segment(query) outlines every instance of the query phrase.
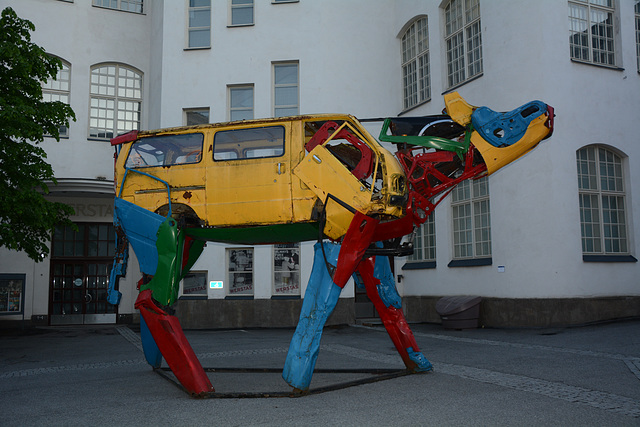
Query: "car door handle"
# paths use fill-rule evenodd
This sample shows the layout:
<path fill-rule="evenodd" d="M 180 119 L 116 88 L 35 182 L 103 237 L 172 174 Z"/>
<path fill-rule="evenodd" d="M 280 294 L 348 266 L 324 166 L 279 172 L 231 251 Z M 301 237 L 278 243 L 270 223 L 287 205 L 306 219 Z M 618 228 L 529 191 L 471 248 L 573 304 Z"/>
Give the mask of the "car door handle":
<path fill-rule="evenodd" d="M 284 163 L 278 163 L 277 166 L 277 174 L 280 175 L 284 173 L 285 171 L 285 167 Z"/>

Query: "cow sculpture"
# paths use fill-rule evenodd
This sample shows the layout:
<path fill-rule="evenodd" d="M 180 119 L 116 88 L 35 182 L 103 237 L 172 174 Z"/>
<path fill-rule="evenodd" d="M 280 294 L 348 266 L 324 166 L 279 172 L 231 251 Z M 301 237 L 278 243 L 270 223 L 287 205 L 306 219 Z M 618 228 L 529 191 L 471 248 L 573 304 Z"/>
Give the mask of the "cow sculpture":
<path fill-rule="evenodd" d="M 121 295 L 116 289 L 118 278 L 125 274 L 129 242 L 137 256 L 143 276 L 139 283 L 140 292 L 135 305 L 141 312 L 141 332 L 146 361 L 158 368 L 164 358 L 178 380 L 193 396 L 206 395 L 214 390 L 170 307 L 177 300 L 179 283 L 201 254 L 206 241 L 257 245 L 317 240 L 312 271 L 303 302 L 299 322 L 292 338 L 283 371 L 283 379 L 297 391 L 308 390 L 317 357 L 322 329 L 350 277 L 365 289 L 409 372 L 431 371 L 432 365 L 420 350 L 405 319 L 387 255 L 406 255 L 412 252 L 412 239 L 406 240 L 455 186 L 463 181 L 488 175 L 524 155 L 553 132 L 554 108 L 536 100 L 505 114 L 470 105 L 455 92 L 445 95 L 446 112 L 438 116 L 384 119 L 379 140 L 396 144 L 395 156 L 380 145 L 353 116 L 326 114 L 276 118 L 127 133 L 111 140 L 116 149 L 114 222 L 117 233 L 118 248 L 110 278 L 109 303 L 118 304 Z"/>

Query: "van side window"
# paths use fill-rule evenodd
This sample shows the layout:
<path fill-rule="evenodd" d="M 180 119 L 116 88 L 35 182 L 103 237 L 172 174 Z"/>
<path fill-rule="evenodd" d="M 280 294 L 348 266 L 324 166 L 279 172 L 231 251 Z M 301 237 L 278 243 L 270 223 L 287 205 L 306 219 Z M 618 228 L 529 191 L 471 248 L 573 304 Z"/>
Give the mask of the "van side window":
<path fill-rule="evenodd" d="M 214 152 L 213 156 L 214 160 L 219 161 L 242 159 L 249 159 L 275 157 L 279 157 L 284 155 L 284 136 L 285 130 L 283 126 L 273 126 L 271 127 L 266 127 L 220 131 L 215 134 L 214 139 Z"/>
<path fill-rule="evenodd" d="M 125 167 L 132 168 L 167 166 L 182 164 L 191 164 L 200 162 L 202 158 L 202 153 L 204 136 L 201 132 L 184 134 L 164 135 L 142 138 L 133 143 L 126 162 Z"/>

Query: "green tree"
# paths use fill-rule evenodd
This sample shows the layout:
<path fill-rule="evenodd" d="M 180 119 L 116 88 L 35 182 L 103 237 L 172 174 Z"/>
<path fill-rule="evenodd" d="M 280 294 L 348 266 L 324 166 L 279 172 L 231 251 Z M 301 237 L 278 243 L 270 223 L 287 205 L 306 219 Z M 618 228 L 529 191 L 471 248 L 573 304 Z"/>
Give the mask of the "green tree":
<path fill-rule="evenodd" d="M 68 126 L 70 117 L 75 121 L 75 115 L 70 106 L 61 102 L 44 102 L 42 98 L 42 83 L 54 78 L 62 65 L 59 59 L 49 56 L 42 48 L 31 42 L 31 33 L 36 28 L 30 21 L 19 18 L 12 8 L 4 8 L 0 18 L 0 247 L 26 252 L 30 258 L 39 261 L 49 252 L 48 243 L 56 225 L 74 225 L 68 218 L 74 211 L 70 206 L 45 199 L 44 195 L 49 192 L 47 183 L 57 184 L 52 166 L 46 162 L 46 152 L 38 144 L 48 135 L 59 141 L 59 128 L 63 125 Z"/>

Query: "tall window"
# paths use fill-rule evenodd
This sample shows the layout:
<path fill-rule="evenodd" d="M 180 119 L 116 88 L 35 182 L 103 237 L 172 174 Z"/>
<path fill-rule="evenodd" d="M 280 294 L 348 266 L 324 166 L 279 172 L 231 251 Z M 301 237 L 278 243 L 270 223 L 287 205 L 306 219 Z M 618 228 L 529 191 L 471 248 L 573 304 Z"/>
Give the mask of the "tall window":
<path fill-rule="evenodd" d="M 297 62 L 291 62 L 289 63 L 274 63 L 273 68 L 274 84 L 274 100 L 273 113 L 274 117 L 281 117 L 299 114 L 299 75 Z"/>
<path fill-rule="evenodd" d="M 403 82 L 404 110 L 430 99 L 430 75 L 429 52 L 428 22 L 426 17 L 417 20 L 408 28 L 402 37 L 402 68 Z"/>
<path fill-rule="evenodd" d="M 578 173 L 582 243 L 583 254 L 629 254 L 626 219 L 626 206 L 622 158 L 613 151 L 602 146 L 588 146 L 577 151 L 577 165 Z"/>
<path fill-rule="evenodd" d="M 635 29 L 636 41 L 637 63 L 637 69 L 640 73 L 640 0 L 638 0 L 635 5 Z"/>
<path fill-rule="evenodd" d="M 93 67 L 91 71 L 90 119 L 89 137 L 109 139 L 119 134 L 140 128 L 140 123 L 142 100 L 142 74 L 133 68 L 118 64 L 106 64 Z"/>
<path fill-rule="evenodd" d="M 483 73 L 481 29 L 479 0 L 451 0 L 445 7 L 445 33 L 447 76 L 448 87 L 453 87 Z"/>
<path fill-rule="evenodd" d="M 484 177 L 473 181 L 467 180 L 458 185 L 452 192 L 452 202 L 454 259 L 486 258 L 491 256 L 491 236 L 489 190 L 488 178 Z"/>
<path fill-rule="evenodd" d="M 190 109 L 183 109 L 183 123 L 187 126 L 205 124 L 209 123 L 210 113 L 209 108 L 194 108 Z"/>
<path fill-rule="evenodd" d="M 210 0 L 189 0 L 188 19 L 188 41 L 187 46 L 190 48 L 207 48 L 211 46 L 211 4 Z"/>
<path fill-rule="evenodd" d="M 569 2 L 570 55 L 572 59 L 603 65 L 615 66 L 615 47 L 614 36 L 616 30 L 614 26 L 615 0 L 581 0 Z"/>
<path fill-rule="evenodd" d="M 231 26 L 237 26 L 250 25 L 254 24 L 254 0 L 231 0 L 231 6 L 230 15 Z"/>
<path fill-rule="evenodd" d="M 252 119 L 254 118 L 254 90 L 253 85 L 244 85 L 240 86 L 228 86 L 229 94 L 229 117 L 230 121 Z"/>
<path fill-rule="evenodd" d="M 228 287 L 228 296 L 252 296 L 254 292 L 253 265 L 253 248 L 244 249 L 227 249 L 227 255 Z"/>
<path fill-rule="evenodd" d="M 70 65 L 66 62 L 62 61 L 62 68 L 58 70 L 54 79 L 50 79 L 42 85 L 42 89 L 43 101 L 48 102 L 59 101 L 69 105 L 70 101 Z M 59 135 L 62 137 L 68 137 L 68 127 L 63 125 L 59 129 Z"/>
<path fill-rule="evenodd" d="M 432 213 L 428 218 L 426 222 L 419 227 L 416 234 L 414 244 L 414 253 L 408 257 L 408 261 L 435 261 L 436 257 L 435 225 L 434 213 Z"/>
<path fill-rule="evenodd" d="M 108 8 L 138 13 L 143 13 L 143 0 L 93 0 L 93 5 Z"/>
<path fill-rule="evenodd" d="M 280 244 L 274 245 L 274 269 L 273 292 L 274 296 L 300 296 L 300 243 L 293 243 L 291 244 Z"/>

